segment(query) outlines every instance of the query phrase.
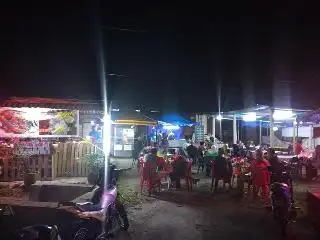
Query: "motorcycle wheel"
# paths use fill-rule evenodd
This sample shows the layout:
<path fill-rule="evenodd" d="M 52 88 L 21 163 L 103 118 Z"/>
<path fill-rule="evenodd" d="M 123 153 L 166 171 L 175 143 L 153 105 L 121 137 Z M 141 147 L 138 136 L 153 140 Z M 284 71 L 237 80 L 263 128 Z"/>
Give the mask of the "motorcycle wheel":
<path fill-rule="evenodd" d="M 129 227 L 129 222 L 126 211 L 124 205 L 117 200 L 116 206 L 117 210 L 117 216 L 118 222 L 120 226 L 121 229 L 125 231 L 127 231 Z"/>
<path fill-rule="evenodd" d="M 99 222 L 84 221 L 80 221 L 73 225 L 73 227 L 71 239 L 74 240 L 86 240 L 95 239 L 97 235 L 101 232 L 101 226 Z"/>
<path fill-rule="evenodd" d="M 281 209 L 275 209 L 275 212 L 274 213 L 276 217 L 276 219 L 280 227 L 281 232 L 282 236 L 286 236 L 287 234 L 287 226 L 288 222 L 286 218 L 285 210 Z"/>
<path fill-rule="evenodd" d="M 127 215 L 122 215 L 122 217 L 119 213 L 118 216 L 117 215 L 119 225 L 122 230 L 127 231 L 129 227 L 129 223 Z"/>

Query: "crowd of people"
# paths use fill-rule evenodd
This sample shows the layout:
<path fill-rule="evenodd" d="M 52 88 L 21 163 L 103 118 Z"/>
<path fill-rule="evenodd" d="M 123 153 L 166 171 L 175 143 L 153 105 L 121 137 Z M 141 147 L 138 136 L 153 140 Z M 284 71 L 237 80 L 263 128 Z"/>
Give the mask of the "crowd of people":
<path fill-rule="evenodd" d="M 249 182 L 253 189 L 253 195 L 255 199 L 261 190 L 261 197 L 265 202 L 269 202 L 269 187 L 272 182 L 282 182 L 283 172 L 286 171 L 286 166 L 279 159 L 274 149 L 270 148 L 261 148 L 257 149 L 249 146 L 245 147 L 243 143 L 239 142 L 230 148 L 226 144 L 216 150 L 217 146 L 210 141 L 206 142 L 202 142 L 197 146 L 191 143 L 184 149 L 179 149 L 172 158 L 170 176 L 171 180 L 176 183 L 176 187 L 180 189 L 180 178 L 184 177 L 188 164 L 192 164 L 198 174 L 205 172 L 205 175 L 212 178 L 214 183 L 212 187 L 213 193 L 218 191 L 219 180 L 223 182 L 223 189 L 228 185 L 227 191 L 233 187 L 233 180 L 236 169 L 235 159 L 242 159 L 247 165 L 247 170 L 246 175 L 250 174 Z M 148 168 L 151 183 L 155 182 L 157 177 L 157 171 L 166 167 L 166 163 L 163 157 L 160 157 L 158 148 L 154 147 L 150 147 L 149 153 L 145 156 L 144 160 Z M 296 146 L 295 153 L 304 151 L 300 142 Z M 208 154 L 210 151 L 215 153 L 212 155 Z M 239 169 L 238 175 L 242 173 Z M 162 145 L 167 146 L 164 143 Z"/>

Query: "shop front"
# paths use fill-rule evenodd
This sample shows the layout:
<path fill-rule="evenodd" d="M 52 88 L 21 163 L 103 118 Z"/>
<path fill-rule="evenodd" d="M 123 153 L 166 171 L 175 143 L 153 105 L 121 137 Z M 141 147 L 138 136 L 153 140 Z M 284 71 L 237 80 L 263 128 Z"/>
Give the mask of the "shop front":
<path fill-rule="evenodd" d="M 148 128 L 150 126 L 156 126 L 156 121 L 134 120 L 113 120 L 112 135 L 112 153 L 114 157 L 118 157 L 129 158 L 133 156 L 133 153 L 137 145 L 136 146 L 137 141 L 143 142 L 142 145 L 146 145 L 149 133 Z"/>
<path fill-rule="evenodd" d="M 28 99 L 22 98 L 14 98 L 3 103 L 0 108 L 0 151 L 2 154 L 0 156 L 0 181 L 6 181 L 21 180 L 24 173 L 36 173 L 38 180 L 51 180 L 53 177 L 53 173 L 59 171 L 66 175 L 73 171 L 75 165 L 80 165 L 74 159 L 78 158 L 87 153 L 87 150 L 79 152 L 80 142 L 83 142 L 81 135 L 80 120 L 81 111 L 85 109 L 92 109 L 92 107 L 75 101 L 52 99 L 32 98 Z M 55 151 L 55 147 L 61 146 L 61 149 Z"/>

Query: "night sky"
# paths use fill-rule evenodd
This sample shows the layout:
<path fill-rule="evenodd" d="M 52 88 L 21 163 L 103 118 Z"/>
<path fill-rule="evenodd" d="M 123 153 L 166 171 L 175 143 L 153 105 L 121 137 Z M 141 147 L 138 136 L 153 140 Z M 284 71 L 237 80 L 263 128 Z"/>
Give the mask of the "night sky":
<path fill-rule="evenodd" d="M 246 6 L 242 1 L 236 5 L 231 2 L 223 6 L 213 4 L 205 6 L 196 6 L 196 2 L 190 2 L 190 6 L 182 4 L 163 5 L 153 3 L 142 4 L 138 1 L 126 1 L 103 1 L 100 10 L 103 29 L 103 44 L 108 73 L 115 73 L 121 76 L 109 76 L 109 97 L 114 101 L 134 107 L 158 108 L 168 111 L 191 112 L 210 112 L 218 110 L 217 95 L 217 85 L 221 85 L 221 105 L 222 111 L 237 109 L 256 104 L 265 104 L 309 108 L 319 108 L 320 70 L 320 23 L 316 6 L 305 7 L 301 1 L 290 1 L 290 5 L 276 6 L 259 4 Z M 101 92 L 96 52 L 97 46 L 95 27 L 97 12 L 92 1 L 62 1 L 37 1 L 19 2 L 3 7 L 1 35 L 2 48 L 1 93 L 2 99 L 11 96 L 33 96 L 90 99 L 101 99 Z M 139 31 L 121 31 L 113 28 L 135 29 Z"/>

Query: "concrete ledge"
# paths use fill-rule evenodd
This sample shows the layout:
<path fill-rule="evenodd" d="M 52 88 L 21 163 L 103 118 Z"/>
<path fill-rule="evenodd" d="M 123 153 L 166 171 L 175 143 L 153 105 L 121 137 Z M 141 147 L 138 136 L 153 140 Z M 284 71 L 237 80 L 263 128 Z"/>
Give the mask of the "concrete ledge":
<path fill-rule="evenodd" d="M 50 202 L 71 201 L 81 195 L 90 191 L 91 191 L 91 187 L 87 185 L 35 185 L 31 187 L 29 195 L 29 200 L 33 201 L 46 202 Z"/>

